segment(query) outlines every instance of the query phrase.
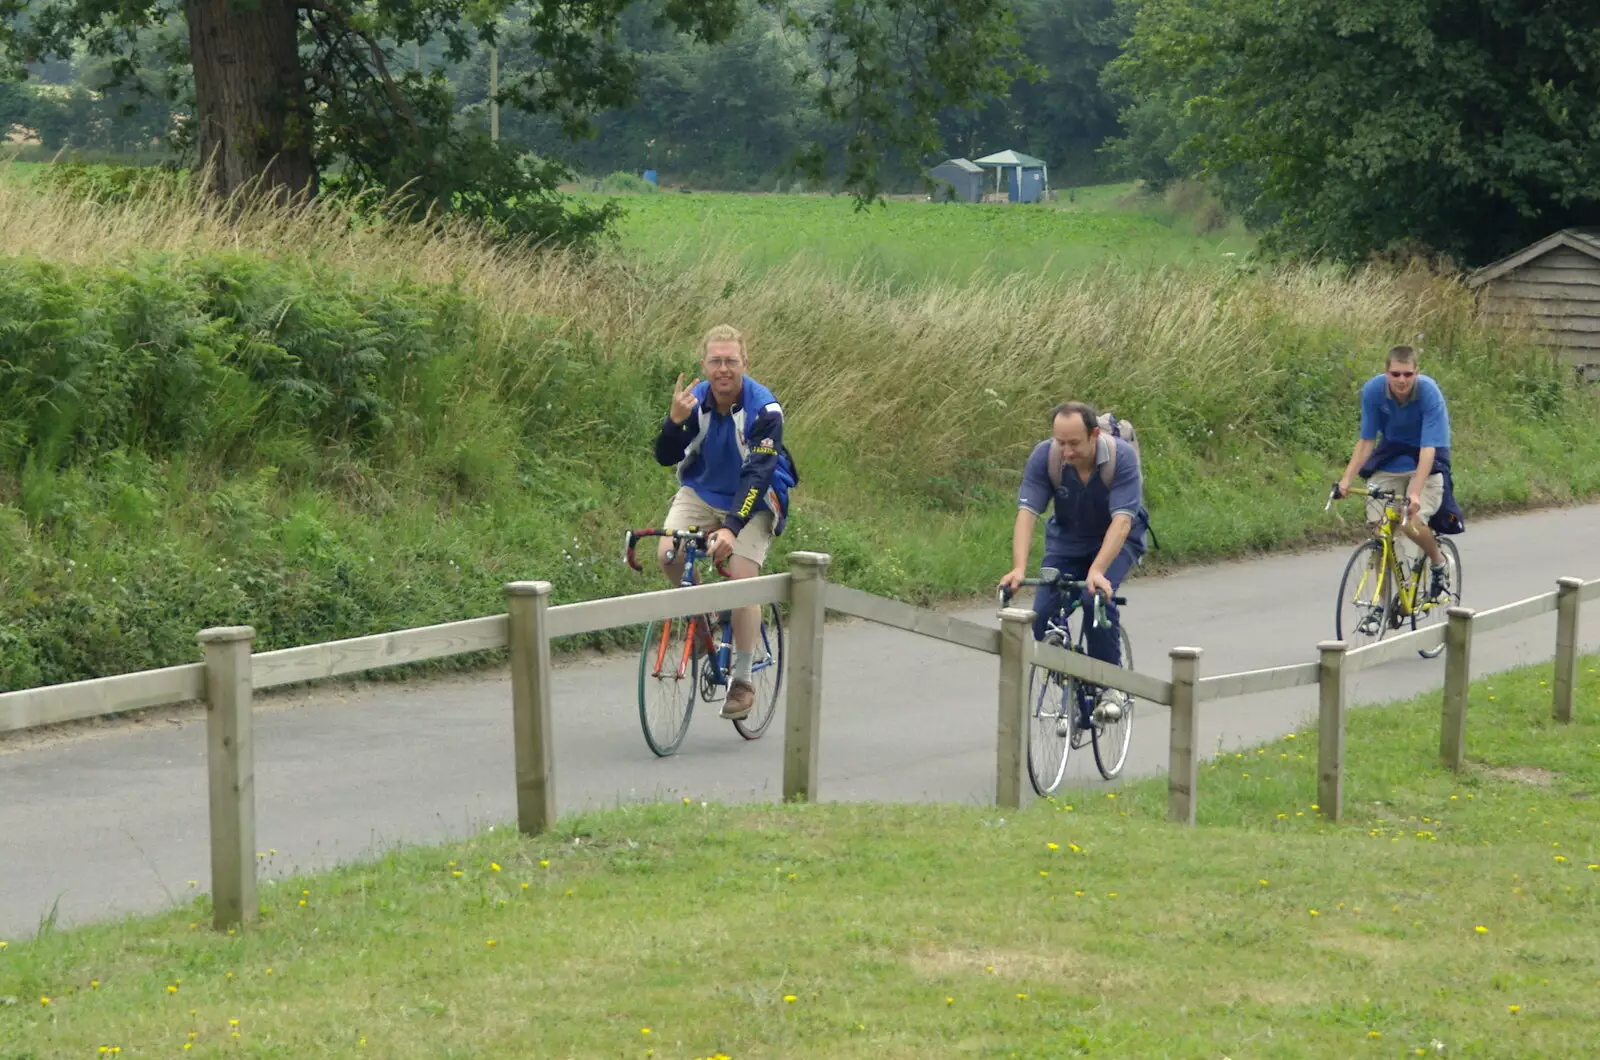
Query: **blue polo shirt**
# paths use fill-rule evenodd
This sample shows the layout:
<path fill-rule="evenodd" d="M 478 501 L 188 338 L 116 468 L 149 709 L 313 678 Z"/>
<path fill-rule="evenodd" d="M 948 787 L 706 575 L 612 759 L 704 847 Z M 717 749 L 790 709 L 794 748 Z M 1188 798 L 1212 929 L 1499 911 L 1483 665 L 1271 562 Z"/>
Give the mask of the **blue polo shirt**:
<path fill-rule="evenodd" d="M 1449 449 L 1451 443 L 1449 417 L 1442 393 L 1436 382 L 1426 375 L 1418 375 L 1410 400 L 1401 405 L 1389 392 L 1387 375 L 1381 374 L 1366 382 L 1361 393 L 1361 440 L 1376 441 L 1381 434 L 1383 442 L 1421 448 Z M 1401 473 L 1417 470 L 1417 459 L 1409 453 L 1401 452 L 1388 457 L 1376 470 Z"/>
<path fill-rule="evenodd" d="M 1054 513 L 1045 526 L 1045 561 L 1049 565 L 1063 560 L 1093 558 L 1099 551 L 1115 514 L 1127 514 L 1135 521 L 1126 543 L 1139 556 L 1145 549 L 1141 470 L 1137 453 L 1127 441 L 1101 433 L 1097 444 L 1096 470 L 1085 484 L 1071 465 L 1063 466 L 1061 488 L 1053 488 L 1048 470 L 1051 439 L 1038 443 L 1025 464 L 1018 500 L 1019 506 L 1041 516 L 1053 504 Z M 1102 481 L 1099 468 L 1108 462 L 1113 444 L 1118 455 L 1109 489 Z"/>

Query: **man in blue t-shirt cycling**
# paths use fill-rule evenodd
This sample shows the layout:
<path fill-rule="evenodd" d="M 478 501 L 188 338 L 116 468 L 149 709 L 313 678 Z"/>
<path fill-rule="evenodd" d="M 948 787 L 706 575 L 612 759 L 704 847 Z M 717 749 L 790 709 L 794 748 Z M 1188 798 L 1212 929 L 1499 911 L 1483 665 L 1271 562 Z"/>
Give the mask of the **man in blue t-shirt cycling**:
<path fill-rule="evenodd" d="M 1065 577 L 1086 582 L 1083 601 L 1087 615 L 1092 592 L 1104 596 L 1109 628 L 1097 629 L 1088 623 L 1087 648 L 1091 657 L 1121 666 L 1120 614 L 1110 598 L 1145 551 L 1146 519 L 1142 495 L 1142 474 L 1137 451 L 1130 443 L 1100 430 L 1096 411 L 1089 405 L 1069 401 L 1051 411 L 1052 437 L 1036 445 L 1024 466 L 1012 543 L 1012 568 L 999 583 L 1014 592 L 1025 578 L 1037 519 L 1053 504 L 1053 514 L 1046 526 L 1044 566 L 1056 568 Z M 1035 600 L 1034 636 L 1040 640 L 1060 606 L 1055 590 L 1042 586 Z M 1060 485 L 1054 485 L 1050 471 L 1053 448 L 1059 451 Z M 1119 698 L 1126 710 L 1125 694 L 1106 688 L 1099 695 Z"/>
<path fill-rule="evenodd" d="M 1345 497 L 1356 475 L 1368 479 L 1369 488 L 1384 489 L 1406 498 L 1406 520 L 1401 529 L 1427 554 L 1432 566 L 1428 598 L 1440 599 L 1449 595 L 1448 568 L 1430 524 L 1447 500 L 1451 437 L 1447 404 L 1436 381 L 1418 372 L 1417 351 L 1411 346 L 1395 346 L 1388 353 L 1386 372 L 1369 380 L 1362 388 L 1360 435 L 1349 463 L 1336 488 L 1337 497 Z M 1375 526 L 1383 519 L 1384 503 L 1369 499 L 1367 507 L 1368 522 Z"/>
<path fill-rule="evenodd" d="M 655 458 L 663 466 L 676 466 L 680 486 L 661 525 L 664 530 L 713 530 L 707 546 L 716 563 L 725 563 L 732 579 L 757 577 L 774 537 L 782 533 L 788 511 L 789 491 L 799 480 L 783 441 L 783 412 L 772 392 L 745 374 L 748 364 L 745 341 L 739 330 L 723 324 L 710 330 L 702 343 L 703 381 L 697 378 L 685 388 L 681 374 L 675 384 L 672 404 L 654 445 Z M 734 653 L 729 688 L 720 716 L 734 721 L 747 716 L 755 699 L 750 669 L 760 629 L 760 607 L 753 606 L 733 610 Z M 670 564 L 664 558 L 672 539 L 662 538 L 657 553 L 670 584 L 680 584 L 683 560 L 681 551 Z"/>

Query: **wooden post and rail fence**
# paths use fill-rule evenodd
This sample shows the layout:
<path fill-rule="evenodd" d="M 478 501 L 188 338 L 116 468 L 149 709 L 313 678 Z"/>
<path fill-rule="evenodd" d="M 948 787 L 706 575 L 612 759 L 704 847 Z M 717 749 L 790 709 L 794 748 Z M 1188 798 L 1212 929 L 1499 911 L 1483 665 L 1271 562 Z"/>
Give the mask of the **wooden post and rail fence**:
<path fill-rule="evenodd" d="M 252 697 L 257 691 L 469 653 L 510 648 L 517 824 L 528 835 L 544 832 L 556 824 L 552 640 L 752 605 L 783 603 L 789 607 L 782 790 L 785 801 L 817 799 L 826 612 L 853 616 L 999 657 L 995 782 L 997 806 L 1019 808 L 1027 790 L 1026 744 L 1029 668 L 1039 666 L 1121 690 L 1146 702 L 1170 708 L 1168 819 L 1181 824 L 1195 824 L 1199 773 L 1198 708 L 1203 703 L 1311 685 L 1319 686 L 1317 803 L 1324 817 L 1341 817 L 1345 723 L 1350 675 L 1423 649 L 1446 648 L 1440 758 L 1452 770 L 1464 766 L 1470 654 L 1474 637 L 1554 612 L 1558 615 L 1552 712 L 1556 721 L 1571 722 L 1576 688 L 1580 604 L 1600 598 L 1600 581 L 1561 578 L 1556 591 L 1488 610 L 1451 608 L 1446 622 L 1352 651 L 1337 640 L 1321 643 L 1316 661 L 1210 677 L 1201 676 L 1202 649 L 1178 646 L 1170 652 L 1170 678 L 1164 680 L 1032 640 L 1032 611 L 1001 609 L 998 629 L 828 582 L 828 555 L 796 551 L 788 573 L 553 606 L 547 581 L 508 583 L 506 614 L 255 654 L 251 627 L 224 627 L 199 633 L 204 662 L 0 694 L 0 733 L 195 700 L 206 702 L 214 926 L 223 929 L 250 922 L 257 912 Z"/>

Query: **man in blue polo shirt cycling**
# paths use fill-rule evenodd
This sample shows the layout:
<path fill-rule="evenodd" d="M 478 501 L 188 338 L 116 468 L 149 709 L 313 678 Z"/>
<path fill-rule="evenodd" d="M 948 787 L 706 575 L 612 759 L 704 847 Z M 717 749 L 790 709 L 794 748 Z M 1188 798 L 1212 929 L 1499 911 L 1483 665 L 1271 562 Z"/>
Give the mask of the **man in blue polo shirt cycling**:
<path fill-rule="evenodd" d="M 1447 564 L 1430 524 L 1443 507 L 1454 517 L 1460 517 L 1449 488 L 1451 434 L 1446 402 L 1436 381 L 1419 373 L 1415 348 L 1397 345 L 1388 352 L 1386 372 L 1372 378 L 1362 387 L 1360 436 L 1347 467 L 1337 485 L 1336 496 L 1345 497 L 1355 476 L 1366 478 L 1370 487 L 1385 490 L 1406 498 L 1406 521 L 1401 529 L 1427 554 L 1432 566 L 1428 598 L 1441 599 L 1450 593 Z M 1367 507 L 1368 522 L 1375 526 L 1383 520 L 1384 503 L 1369 499 Z M 1378 622 L 1378 616 L 1370 616 L 1368 622 Z"/>
<path fill-rule="evenodd" d="M 774 537 L 782 533 L 787 516 L 789 489 L 799 482 L 794 464 L 783 443 L 783 412 L 770 390 L 745 374 L 748 363 L 744 338 L 737 329 L 723 324 L 710 330 L 701 344 L 705 380 L 695 379 L 685 388 L 679 375 L 668 415 L 653 446 L 658 464 L 676 467 L 680 485 L 661 527 L 665 530 L 713 530 L 707 546 L 716 563 L 725 563 L 732 579 L 757 577 Z M 734 721 L 747 716 L 755 700 L 751 672 L 760 626 L 760 607 L 752 606 L 733 610 L 734 649 L 729 688 L 720 716 Z M 680 584 L 683 560 L 681 551 L 670 564 L 665 558 L 673 540 L 662 538 L 657 554 L 670 585 Z"/>
<path fill-rule="evenodd" d="M 1014 592 L 1025 578 L 1037 519 L 1053 504 L 1053 516 L 1046 525 L 1044 565 L 1058 569 L 1065 577 L 1086 582 L 1083 601 L 1087 615 L 1093 592 L 1104 596 L 1108 628 L 1088 626 L 1087 646 L 1090 656 L 1115 665 L 1121 664 L 1119 611 L 1110 598 L 1144 553 L 1146 522 L 1142 493 L 1142 474 L 1137 450 L 1130 443 L 1100 430 L 1096 411 L 1085 403 L 1067 402 L 1051 411 L 1052 437 L 1036 445 L 1024 467 L 1012 543 L 1012 568 L 999 583 Z M 1053 588 L 1041 587 L 1034 603 L 1034 638 L 1043 640 L 1047 624 L 1061 605 Z M 1100 693 L 1101 702 L 1114 696 L 1125 711 L 1126 694 L 1107 688 Z M 1052 458 L 1061 471 L 1059 487 L 1052 482 Z"/>

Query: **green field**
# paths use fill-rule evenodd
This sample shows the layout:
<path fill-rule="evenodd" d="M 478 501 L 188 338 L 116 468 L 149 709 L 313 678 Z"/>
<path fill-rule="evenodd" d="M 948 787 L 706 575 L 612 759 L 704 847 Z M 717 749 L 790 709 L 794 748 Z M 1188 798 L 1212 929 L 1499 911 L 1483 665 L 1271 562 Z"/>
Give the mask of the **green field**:
<path fill-rule="evenodd" d="M 1234 223 L 1206 237 L 1193 234 L 1192 221 L 1159 202 L 1135 200 L 1131 184 L 1074 190 L 1075 203 L 1063 200 L 1050 205 L 950 204 L 895 200 L 858 211 L 849 196 L 779 195 L 662 192 L 621 197 L 627 211 L 620 228 L 623 246 L 632 253 L 676 262 L 726 256 L 749 267 L 764 269 L 799 260 L 876 279 L 996 282 L 1011 274 L 1070 273 L 1107 260 L 1138 268 L 1172 264 L 1217 264 L 1248 255 L 1254 241 Z"/>
<path fill-rule="evenodd" d="M 1548 666 L 1493 677 L 1473 687 L 1469 769 L 1460 776 L 1436 769 L 1440 696 L 1349 716 L 1345 823 L 1321 822 L 1315 804 L 1314 731 L 1224 757 L 1201 773 L 1199 829 L 1166 824 L 1164 780 L 1082 790 L 1013 814 L 980 807 L 839 805 L 730 807 L 689 801 L 569 817 L 549 836 L 529 840 L 504 827 L 439 849 L 396 849 L 373 863 L 263 887 L 264 921 L 232 937 L 210 932 L 206 899 L 165 915 L 44 934 L 0 948 L 0 1055 L 12 1060 L 95 1056 L 103 1047 L 127 1056 L 623 1057 L 632 1060 L 782 1057 L 920 1057 L 1327 1058 L 1472 1057 L 1490 1060 L 1591 1056 L 1600 1000 L 1600 832 L 1591 799 L 1600 788 L 1600 659 L 1587 659 L 1573 725 L 1549 721 Z"/>

